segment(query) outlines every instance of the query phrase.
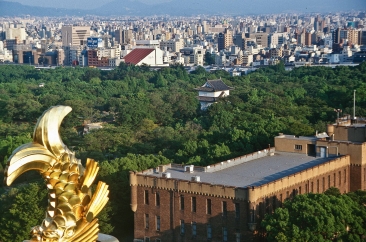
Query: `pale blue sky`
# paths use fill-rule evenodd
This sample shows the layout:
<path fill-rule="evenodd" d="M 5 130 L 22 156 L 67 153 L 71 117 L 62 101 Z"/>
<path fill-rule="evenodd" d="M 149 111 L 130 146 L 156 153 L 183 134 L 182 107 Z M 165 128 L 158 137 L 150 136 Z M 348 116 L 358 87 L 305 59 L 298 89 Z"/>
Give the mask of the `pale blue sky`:
<path fill-rule="evenodd" d="M 93 9 L 102 6 L 107 3 L 114 1 L 115 0 L 57 0 L 59 1 L 51 0 L 7 0 L 5 1 L 17 2 L 21 3 L 21 4 L 33 6 L 52 7 L 62 8 L 79 9 Z M 140 0 L 138 1 L 143 2 L 149 4 L 154 4 L 158 3 L 167 2 L 171 0 Z M 124 1 L 127 2 L 131 0 L 120 0 L 122 2 Z"/>
<path fill-rule="evenodd" d="M 234 8 L 242 5 L 250 7 L 250 5 L 257 6 L 259 3 L 260 7 L 264 9 L 274 7 L 273 11 L 278 11 L 278 7 L 281 11 L 289 11 L 294 10 L 307 12 L 307 7 L 314 9 L 317 9 L 317 5 L 323 5 L 323 11 L 325 4 L 325 8 L 333 6 L 338 6 L 338 10 L 348 10 L 353 9 L 362 10 L 366 10 L 366 0 L 309 0 L 305 1 L 295 0 L 208 0 L 194 0 L 195 5 L 202 3 L 205 3 L 203 7 L 206 8 L 211 6 L 213 9 L 217 5 L 221 5 L 223 4 Z M 18 2 L 26 5 L 48 7 L 76 9 L 94 9 L 102 6 L 107 3 L 114 1 L 118 1 L 120 6 L 124 1 L 128 6 L 128 2 L 135 0 L 56 0 L 4 0 L 7 1 Z M 153 4 L 173 1 L 177 4 L 184 4 L 184 0 L 137 0 L 147 4 Z M 346 9 L 348 5 L 352 6 L 352 8 Z M 185 0 L 188 2 L 192 2 L 192 0 Z"/>

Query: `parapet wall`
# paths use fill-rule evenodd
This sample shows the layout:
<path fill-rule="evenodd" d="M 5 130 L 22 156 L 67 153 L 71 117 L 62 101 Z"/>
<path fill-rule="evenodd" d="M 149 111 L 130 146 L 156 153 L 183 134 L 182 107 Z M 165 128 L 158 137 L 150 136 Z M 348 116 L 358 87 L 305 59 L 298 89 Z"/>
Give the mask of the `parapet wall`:
<path fill-rule="evenodd" d="M 303 183 L 305 181 L 313 181 L 322 176 L 332 173 L 337 170 L 350 166 L 350 156 L 346 155 L 329 161 L 324 163 L 301 171 L 271 182 L 259 186 L 248 188 L 248 198 L 250 202 L 255 202 L 259 199 L 273 195 L 277 193 L 282 190 L 291 189 L 299 184 Z"/>
<path fill-rule="evenodd" d="M 214 164 L 210 166 L 204 167 L 204 171 L 207 172 L 215 172 L 224 169 L 251 161 L 257 159 L 262 158 L 266 156 L 273 155 L 275 151 L 275 148 L 269 148 L 271 149 L 266 149 L 249 154 L 225 161 Z"/>

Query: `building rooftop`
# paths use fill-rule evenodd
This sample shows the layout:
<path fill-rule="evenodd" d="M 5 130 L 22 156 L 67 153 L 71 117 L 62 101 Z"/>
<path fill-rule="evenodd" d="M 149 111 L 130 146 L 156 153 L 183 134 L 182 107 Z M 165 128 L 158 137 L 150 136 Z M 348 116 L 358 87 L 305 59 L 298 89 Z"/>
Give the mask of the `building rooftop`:
<path fill-rule="evenodd" d="M 211 173 L 208 168 L 205 173 L 204 169 L 196 169 L 192 172 L 185 172 L 183 166 L 173 165 L 165 171 L 170 173 L 172 178 L 191 181 L 192 176 L 200 176 L 200 182 L 216 184 L 239 187 L 258 186 L 265 184 L 301 171 L 307 169 L 334 159 L 334 157 L 330 157 L 324 158 L 308 156 L 303 154 L 282 152 L 274 152 L 272 156 L 266 155 L 257 159 L 253 159 L 228 168 L 218 169 Z M 162 177 L 162 173 L 155 173 L 147 174 L 158 177 Z"/>
<path fill-rule="evenodd" d="M 194 88 L 199 91 L 214 92 L 219 91 L 232 90 L 235 88 L 226 85 L 221 79 L 216 79 L 218 80 L 207 80 L 207 81 L 202 87 Z"/>
<path fill-rule="evenodd" d="M 154 51 L 154 49 L 148 48 L 137 48 L 133 50 L 128 54 L 124 57 L 125 63 L 135 64 L 135 65 L 139 63 L 142 60 L 148 55 L 152 52 Z"/>

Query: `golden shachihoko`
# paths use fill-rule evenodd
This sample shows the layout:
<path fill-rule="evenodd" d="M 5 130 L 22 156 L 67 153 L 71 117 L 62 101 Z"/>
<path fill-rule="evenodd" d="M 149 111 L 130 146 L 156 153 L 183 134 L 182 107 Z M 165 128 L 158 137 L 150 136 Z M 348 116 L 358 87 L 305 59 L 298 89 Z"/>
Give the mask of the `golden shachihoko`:
<path fill-rule="evenodd" d="M 5 183 L 9 186 L 19 176 L 25 172 L 31 170 L 38 170 L 45 180 L 49 192 L 48 197 L 48 204 L 46 216 L 41 225 L 33 227 L 31 231 L 32 241 L 53 242 L 77 242 L 96 241 L 98 236 L 99 229 L 98 220 L 96 217 L 106 204 L 108 200 L 108 186 L 103 182 L 99 182 L 93 196 L 90 189 L 99 169 L 97 162 L 91 159 L 87 159 L 85 169 L 81 164 L 80 160 L 76 158 L 74 153 L 63 143 L 59 134 L 59 128 L 63 119 L 73 108 L 66 106 L 54 106 L 47 110 L 43 114 L 39 119 L 34 130 L 33 138 L 33 142 L 25 144 L 15 149 L 8 161 L 5 170 Z"/>

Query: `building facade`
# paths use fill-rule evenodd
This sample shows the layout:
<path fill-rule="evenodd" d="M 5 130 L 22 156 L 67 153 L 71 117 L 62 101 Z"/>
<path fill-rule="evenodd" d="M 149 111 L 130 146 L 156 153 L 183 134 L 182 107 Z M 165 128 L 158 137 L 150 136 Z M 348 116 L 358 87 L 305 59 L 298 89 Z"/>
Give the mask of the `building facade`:
<path fill-rule="evenodd" d="M 134 213 L 135 219 L 134 237 L 136 241 L 256 241 L 260 223 L 266 213 L 270 213 L 280 206 L 285 199 L 289 199 L 297 194 L 314 193 L 322 193 L 331 187 L 336 187 L 343 193 L 366 188 L 366 129 L 365 124 L 352 124 L 348 119 L 328 126 L 327 133 L 317 134 L 312 137 L 302 137 L 281 134 L 275 138 L 275 147 L 270 148 L 205 167 L 187 166 L 175 164 L 162 165 L 156 168 L 139 172 L 130 172 L 131 198 L 131 207 Z"/>

